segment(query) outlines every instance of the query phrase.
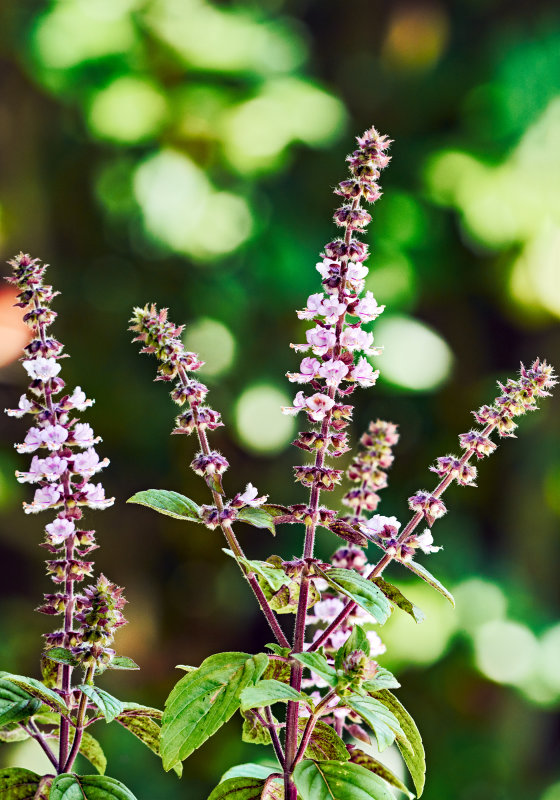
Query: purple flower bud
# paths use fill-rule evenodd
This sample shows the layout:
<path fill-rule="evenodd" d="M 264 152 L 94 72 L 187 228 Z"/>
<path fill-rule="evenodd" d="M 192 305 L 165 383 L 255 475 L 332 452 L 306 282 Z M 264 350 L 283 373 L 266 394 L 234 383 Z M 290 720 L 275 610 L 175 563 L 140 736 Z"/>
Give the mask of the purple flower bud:
<path fill-rule="evenodd" d="M 229 462 L 218 451 L 212 451 L 207 455 L 202 452 L 197 454 L 191 463 L 191 467 L 195 473 L 203 477 L 222 474 L 229 468 Z"/>

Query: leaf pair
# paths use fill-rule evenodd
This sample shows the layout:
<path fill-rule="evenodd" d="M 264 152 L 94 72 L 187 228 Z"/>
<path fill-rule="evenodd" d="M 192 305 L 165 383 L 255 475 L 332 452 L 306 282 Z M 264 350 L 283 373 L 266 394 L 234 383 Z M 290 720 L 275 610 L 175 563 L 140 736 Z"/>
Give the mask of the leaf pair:
<path fill-rule="evenodd" d="M 71 774 L 64 774 L 46 779 L 27 769 L 12 768 L 0 771 L 0 800 L 48 800 L 73 800 L 136 800 L 135 796 L 125 785 L 113 778 L 101 775 L 83 776 L 78 776 Z"/>

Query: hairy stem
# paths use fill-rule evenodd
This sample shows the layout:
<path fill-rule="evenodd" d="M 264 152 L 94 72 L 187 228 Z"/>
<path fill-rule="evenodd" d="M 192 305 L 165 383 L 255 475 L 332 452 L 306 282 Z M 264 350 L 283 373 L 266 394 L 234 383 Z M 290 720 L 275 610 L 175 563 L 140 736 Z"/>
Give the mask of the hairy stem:
<path fill-rule="evenodd" d="M 73 765 L 79 751 L 85 726 L 85 716 L 87 709 L 87 696 L 82 692 L 80 698 L 77 714 L 73 743 L 66 762 L 61 772 L 69 772 Z M 95 665 L 91 665 L 88 669 L 84 682 L 87 684 L 92 684 L 95 670 Z"/>
<path fill-rule="evenodd" d="M 20 727 L 27 731 L 32 738 L 37 741 L 49 760 L 58 772 L 59 763 L 55 755 L 41 732 L 31 718 L 25 725 L 20 723 Z"/>

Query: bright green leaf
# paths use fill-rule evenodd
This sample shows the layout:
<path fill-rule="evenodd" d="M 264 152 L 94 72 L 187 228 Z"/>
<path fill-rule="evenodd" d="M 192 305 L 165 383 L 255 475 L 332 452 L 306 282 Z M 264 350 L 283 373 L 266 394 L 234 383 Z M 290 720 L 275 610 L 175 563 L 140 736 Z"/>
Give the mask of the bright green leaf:
<path fill-rule="evenodd" d="M 385 623 L 391 612 L 391 605 L 383 593 L 373 583 L 352 570 L 336 568 L 328 571 L 319 570 L 322 577 L 337 591 L 355 602 L 381 624 Z"/>
<path fill-rule="evenodd" d="M 116 721 L 138 738 L 144 744 L 156 755 L 160 758 L 160 726 L 153 718 L 146 716 L 128 716 L 122 714 L 116 717 Z M 182 764 L 180 763 L 172 767 L 180 778 L 182 774 Z"/>
<path fill-rule="evenodd" d="M 161 710 L 139 704 L 132 702 L 121 702 L 124 715 L 131 711 L 131 715 L 136 716 L 141 716 L 152 717 L 153 719 L 160 720 L 162 719 L 163 713 Z"/>
<path fill-rule="evenodd" d="M 240 557 L 237 560 L 243 564 L 247 568 L 249 572 L 253 572 L 262 577 L 274 592 L 291 583 L 292 579 L 287 576 L 283 569 L 277 567 L 272 564 L 265 561 L 255 560 L 250 560 Z M 236 558 L 231 550 L 223 548 L 224 552 L 234 558 Z"/>
<path fill-rule="evenodd" d="M 71 774 L 61 774 L 54 779 L 48 800 L 136 800 L 135 796 L 125 785 L 113 778 L 104 775 L 82 776 Z"/>
<path fill-rule="evenodd" d="M 70 650 L 60 647 L 53 647 L 46 651 L 44 655 L 48 659 L 57 663 L 73 666 L 77 666 L 79 663 Z"/>
<path fill-rule="evenodd" d="M 61 697 L 53 690 L 48 688 L 41 682 L 35 679 L 19 675 L 5 674 L 3 678 L 19 687 L 29 694 L 38 699 L 64 716 L 68 717 L 69 713 L 67 708 Z"/>
<path fill-rule="evenodd" d="M 375 584 L 391 602 L 407 613 L 412 616 L 417 623 L 423 622 L 425 618 L 424 614 L 421 610 L 405 597 L 399 589 L 393 585 L 387 582 L 381 577 L 371 579 Z"/>
<path fill-rule="evenodd" d="M 162 514 L 178 519 L 197 522 L 201 522 L 200 515 L 200 507 L 192 500 L 176 492 L 165 490 L 149 489 L 135 494 L 126 501 L 129 503 L 134 503 L 146 506 Z"/>
<path fill-rule="evenodd" d="M 392 673 L 387 669 L 378 666 L 375 676 L 373 679 L 364 682 L 363 686 L 366 691 L 370 693 L 372 692 L 376 692 L 382 689 L 399 688 L 400 684 Z"/>
<path fill-rule="evenodd" d="M 407 788 L 403 782 L 396 776 L 383 764 L 365 752 L 357 748 L 353 748 L 350 753 L 350 759 L 352 763 L 358 764 L 380 776 L 388 783 L 402 792 L 412 799 L 414 796 Z"/>
<path fill-rule="evenodd" d="M 82 684 L 79 688 L 99 711 L 108 723 L 112 721 L 123 712 L 123 705 L 119 700 L 103 690 L 95 686 Z"/>
<path fill-rule="evenodd" d="M 371 646 L 365 630 L 359 625 L 355 624 L 353 627 L 349 637 L 337 651 L 335 655 L 335 669 L 341 669 L 344 661 L 347 656 L 354 651 L 361 650 L 368 656 L 370 655 Z"/>
<path fill-rule="evenodd" d="M 393 796 L 383 780 L 373 773 L 359 765 L 348 762 L 332 761 L 318 761 L 304 760 L 297 765 L 294 772 L 294 780 L 299 794 L 303 800 L 394 800 Z"/>
<path fill-rule="evenodd" d="M 315 652 L 294 654 L 292 657 L 311 670 L 315 674 L 322 678 L 328 685 L 332 687 L 336 686 L 337 682 L 336 670 L 328 664 L 327 659 L 321 653 Z"/>
<path fill-rule="evenodd" d="M 453 595 L 422 565 L 414 561 L 408 562 L 400 562 L 406 567 L 435 589 L 447 599 L 454 608 L 455 606 L 455 601 Z"/>
<path fill-rule="evenodd" d="M 0 742 L 4 742 L 6 743 L 23 741 L 30 738 L 30 734 L 16 723 L 9 723 L 6 727 L 0 730 Z"/>
<path fill-rule="evenodd" d="M 265 765 L 252 763 L 247 763 L 245 764 L 238 765 L 229 769 L 222 775 L 221 782 L 234 778 L 247 777 L 265 781 L 264 780 L 272 774 L 279 771 L 278 765 L 269 767 Z"/>
<path fill-rule="evenodd" d="M 316 723 L 304 754 L 306 758 L 318 761 L 347 761 L 349 758 L 349 753 L 344 742 L 336 733 L 332 727 L 319 719 Z M 300 719 L 298 722 L 298 743 L 307 724 L 307 719 Z"/>
<path fill-rule="evenodd" d="M 276 702 L 286 702 L 290 701 L 301 702 L 309 704 L 309 697 L 286 684 L 276 680 L 261 680 L 254 686 L 248 687 L 241 692 L 241 709 L 244 711 L 251 708 L 261 707 L 270 705 Z"/>
<path fill-rule="evenodd" d="M 213 791 L 207 800 L 282 800 L 284 796 L 283 785 L 279 779 L 270 779 L 261 780 L 249 777 L 237 777 L 230 778 L 220 783 Z"/>
<path fill-rule="evenodd" d="M 247 654 L 231 652 L 213 655 L 206 659 L 198 669 L 183 676 L 173 689 L 166 702 L 161 735 L 161 751 L 164 768 L 168 770 L 188 756 L 218 730 L 239 708 L 241 691 L 256 682 L 268 666 L 268 657 L 262 653 L 252 657 Z"/>
<path fill-rule="evenodd" d="M 406 742 L 405 735 L 396 716 L 379 700 L 368 696 L 364 697 L 356 694 L 344 698 L 344 704 L 361 717 L 374 731 L 380 752 L 384 750 L 394 742 L 396 738 Z"/>
<path fill-rule="evenodd" d="M 260 507 L 248 507 L 240 509 L 237 513 L 237 520 L 245 522 L 255 527 L 268 529 L 274 536 L 276 532 L 274 522 L 275 516 L 279 516 L 281 514 L 274 514 L 262 506 Z"/>
<path fill-rule="evenodd" d="M 16 768 L 0 769 L 0 800 L 34 800 L 41 779 L 39 775 L 26 769 Z"/>
<path fill-rule="evenodd" d="M 392 713 L 398 720 L 405 735 L 406 739 L 397 743 L 414 783 L 418 798 L 422 794 L 424 786 L 426 766 L 424 749 L 420 733 L 412 717 L 392 693 L 386 690 L 382 690 L 375 695 Z"/>

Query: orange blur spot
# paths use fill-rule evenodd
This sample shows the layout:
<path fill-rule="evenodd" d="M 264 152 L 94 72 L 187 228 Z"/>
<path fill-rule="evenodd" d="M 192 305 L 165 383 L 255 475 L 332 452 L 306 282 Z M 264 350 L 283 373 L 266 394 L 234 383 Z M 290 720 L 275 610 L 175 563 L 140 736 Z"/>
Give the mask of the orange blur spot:
<path fill-rule="evenodd" d="M 31 331 L 23 321 L 23 309 L 14 306 L 18 292 L 15 287 L 2 287 L 0 291 L 0 367 L 5 366 L 21 356 L 23 347 L 31 340 Z"/>

